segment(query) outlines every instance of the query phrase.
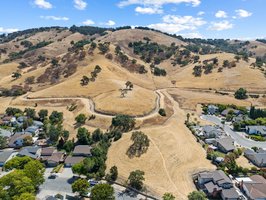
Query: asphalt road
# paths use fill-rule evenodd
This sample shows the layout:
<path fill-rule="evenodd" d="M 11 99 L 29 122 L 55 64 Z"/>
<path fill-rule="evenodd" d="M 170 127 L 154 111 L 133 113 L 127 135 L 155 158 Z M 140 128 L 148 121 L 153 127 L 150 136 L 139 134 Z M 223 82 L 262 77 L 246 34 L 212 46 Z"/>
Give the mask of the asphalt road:
<path fill-rule="evenodd" d="M 230 126 L 225 124 L 225 125 L 222 124 L 220 119 L 218 117 L 210 115 L 202 115 L 201 118 L 205 120 L 213 123 L 223 128 L 225 132 L 233 138 L 237 144 L 243 147 L 250 148 L 256 146 L 256 147 L 266 149 L 266 142 L 260 142 L 256 141 L 246 138 L 242 135 L 239 133 L 232 130 Z"/>

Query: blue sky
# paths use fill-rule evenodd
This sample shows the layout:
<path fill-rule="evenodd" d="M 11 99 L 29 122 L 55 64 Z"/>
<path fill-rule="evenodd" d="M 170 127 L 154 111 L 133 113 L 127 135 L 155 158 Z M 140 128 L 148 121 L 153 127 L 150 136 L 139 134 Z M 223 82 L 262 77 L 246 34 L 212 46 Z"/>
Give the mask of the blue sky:
<path fill-rule="evenodd" d="M 266 37 L 266 27 L 264 24 L 266 17 L 266 0 L 1 0 L 0 5 L 0 33 L 4 33 L 36 27 L 45 26 L 70 26 L 74 24 L 78 26 L 87 25 L 106 27 L 114 27 L 127 25 L 136 26 L 146 26 L 170 33 L 173 33 L 187 37 L 220 38 L 234 38 L 247 39 L 262 38 Z"/>

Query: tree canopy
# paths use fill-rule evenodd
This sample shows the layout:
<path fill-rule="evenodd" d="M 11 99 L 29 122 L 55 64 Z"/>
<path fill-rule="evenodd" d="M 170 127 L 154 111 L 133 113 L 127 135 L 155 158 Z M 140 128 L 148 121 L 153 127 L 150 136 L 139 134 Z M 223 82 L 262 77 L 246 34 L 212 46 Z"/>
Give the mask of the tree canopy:
<path fill-rule="evenodd" d="M 115 200 L 114 194 L 114 190 L 112 186 L 108 184 L 99 184 L 95 186 L 94 186 L 92 190 L 91 191 L 91 200 L 101 200 L 106 199 L 111 200 Z"/>

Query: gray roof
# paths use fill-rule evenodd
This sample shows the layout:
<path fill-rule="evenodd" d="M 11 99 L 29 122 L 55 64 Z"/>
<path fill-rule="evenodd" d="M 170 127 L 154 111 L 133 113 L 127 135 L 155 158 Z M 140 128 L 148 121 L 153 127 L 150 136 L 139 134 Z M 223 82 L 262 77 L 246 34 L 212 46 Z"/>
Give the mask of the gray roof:
<path fill-rule="evenodd" d="M 227 109 L 226 109 L 223 111 L 222 111 L 221 115 L 225 116 L 230 112 L 228 111 L 233 111 L 233 113 L 237 115 L 238 113 L 239 115 L 240 111 L 235 109 L 229 108 Z"/>
<path fill-rule="evenodd" d="M 266 126 L 246 126 L 247 129 L 254 129 L 261 133 L 262 135 L 266 135 Z"/>
<path fill-rule="evenodd" d="M 36 156 L 37 151 L 41 148 L 37 147 L 26 147 L 22 149 L 18 154 L 18 155 L 22 156 L 26 156 L 30 157 L 34 159 L 38 158 L 37 154 Z"/>
<path fill-rule="evenodd" d="M 34 133 L 40 128 L 36 126 L 32 126 L 28 127 L 25 131 L 25 132 Z"/>
<path fill-rule="evenodd" d="M 221 135 L 222 131 L 217 127 L 209 125 L 205 125 L 207 126 L 203 126 L 203 131 L 207 136 L 214 135 L 216 137 L 220 135 Z"/>
<path fill-rule="evenodd" d="M 0 128 L 0 135 L 4 137 L 11 137 L 12 133 L 11 131 L 3 129 Z"/>
<path fill-rule="evenodd" d="M 221 138 L 216 140 L 218 144 L 219 143 L 226 151 L 231 151 L 235 149 L 234 142 L 234 140 L 230 137 L 224 137 L 226 138 Z"/>
<path fill-rule="evenodd" d="M 235 188 L 231 188 L 229 189 L 224 189 L 223 188 L 222 193 L 225 199 L 238 199 L 240 196 L 236 190 Z"/>
<path fill-rule="evenodd" d="M 12 151 L 3 151 L 1 152 L 0 153 L 0 161 L 1 163 L 5 163 L 14 152 Z"/>
<path fill-rule="evenodd" d="M 219 186 L 220 185 L 224 183 L 232 183 L 232 182 L 228 176 L 221 170 L 217 170 L 213 172 L 213 180 L 216 184 L 217 182 Z"/>
<path fill-rule="evenodd" d="M 44 125 L 43 122 L 34 120 L 33 123 L 34 126 L 41 127 Z"/>
<path fill-rule="evenodd" d="M 259 149 L 258 152 L 256 152 L 250 149 L 246 149 L 248 150 L 245 150 L 244 154 L 247 155 L 253 155 L 255 160 L 258 161 L 255 163 L 259 163 L 263 165 L 266 164 L 266 151 L 262 149 Z"/>
<path fill-rule="evenodd" d="M 215 189 L 218 191 L 223 189 L 217 185 L 215 185 L 212 181 L 210 182 L 209 182 L 205 184 L 204 185 L 208 192 L 208 193 L 212 193 Z"/>

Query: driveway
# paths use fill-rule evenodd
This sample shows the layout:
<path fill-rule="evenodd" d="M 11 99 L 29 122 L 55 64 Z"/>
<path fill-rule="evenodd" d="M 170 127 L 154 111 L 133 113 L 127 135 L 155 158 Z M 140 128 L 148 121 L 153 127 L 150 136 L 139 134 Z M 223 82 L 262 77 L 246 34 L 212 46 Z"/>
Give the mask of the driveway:
<path fill-rule="evenodd" d="M 71 168 L 64 168 L 62 172 L 62 173 L 57 174 L 57 177 L 53 179 L 50 179 L 49 176 L 53 168 L 46 168 L 44 175 L 45 179 L 45 183 L 40 186 L 39 193 L 37 194 L 37 198 L 42 200 L 46 198 L 48 196 L 59 194 L 63 195 L 64 196 L 68 195 L 70 196 L 74 196 L 74 194 L 72 192 L 71 184 L 74 182 L 73 177 L 72 179 L 73 175 Z"/>
<path fill-rule="evenodd" d="M 224 125 L 221 123 L 221 119 L 215 116 L 211 115 L 202 115 L 201 117 L 202 119 L 213 123 L 223 128 L 225 132 L 233 138 L 237 144 L 243 147 L 250 148 L 256 146 L 256 147 L 266 149 L 266 142 L 261 142 L 252 140 L 245 137 L 244 136 L 243 134 L 233 131 L 231 127 L 228 125 Z"/>

